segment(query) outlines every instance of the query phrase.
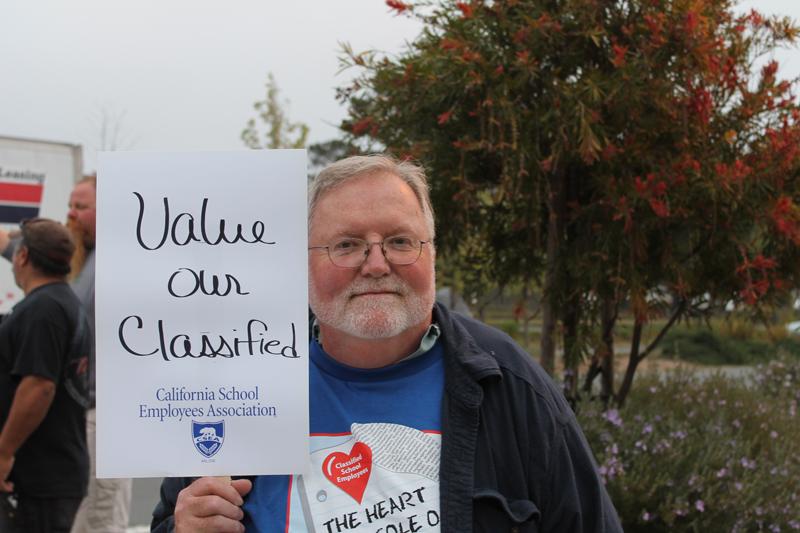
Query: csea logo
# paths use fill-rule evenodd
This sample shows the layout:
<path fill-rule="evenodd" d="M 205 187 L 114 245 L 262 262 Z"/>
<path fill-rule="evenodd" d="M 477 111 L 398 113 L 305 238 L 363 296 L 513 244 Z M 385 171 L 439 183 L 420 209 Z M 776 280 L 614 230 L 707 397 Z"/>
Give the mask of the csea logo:
<path fill-rule="evenodd" d="M 224 421 L 212 422 L 197 422 L 192 419 L 192 435 L 194 445 L 198 452 L 206 458 L 210 458 L 216 454 L 220 449 L 224 441 Z"/>

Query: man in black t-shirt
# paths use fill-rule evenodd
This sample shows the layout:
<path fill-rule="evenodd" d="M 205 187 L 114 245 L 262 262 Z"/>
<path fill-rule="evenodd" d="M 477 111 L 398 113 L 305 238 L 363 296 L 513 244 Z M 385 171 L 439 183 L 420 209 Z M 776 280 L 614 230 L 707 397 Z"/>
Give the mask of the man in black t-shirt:
<path fill-rule="evenodd" d="M 89 466 L 85 430 L 85 410 L 88 404 L 88 357 L 90 346 L 87 321 L 77 298 L 65 280 L 70 268 L 70 260 L 75 247 L 66 228 L 57 222 L 44 219 L 32 219 L 21 226 L 21 240 L 14 253 L 12 262 L 15 279 L 26 295 L 0 325 L 0 491 L 15 494 L 17 502 L 11 523 L 5 526 L 24 533 L 68 532 L 87 486 Z"/>

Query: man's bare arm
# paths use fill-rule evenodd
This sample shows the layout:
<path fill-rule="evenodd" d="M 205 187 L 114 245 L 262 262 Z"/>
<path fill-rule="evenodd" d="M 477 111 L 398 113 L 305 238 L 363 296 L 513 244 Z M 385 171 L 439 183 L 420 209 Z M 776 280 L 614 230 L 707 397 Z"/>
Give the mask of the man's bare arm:
<path fill-rule="evenodd" d="M 11 491 L 11 484 L 6 481 L 12 467 L 15 453 L 45 418 L 55 395 L 56 384 L 52 381 L 38 376 L 31 375 L 23 377 L 15 393 L 8 417 L 0 435 L 0 491 Z"/>
<path fill-rule="evenodd" d="M 11 241 L 10 234 L 7 230 L 0 228 L 0 253 L 6 250 L 9 245 Z"/>

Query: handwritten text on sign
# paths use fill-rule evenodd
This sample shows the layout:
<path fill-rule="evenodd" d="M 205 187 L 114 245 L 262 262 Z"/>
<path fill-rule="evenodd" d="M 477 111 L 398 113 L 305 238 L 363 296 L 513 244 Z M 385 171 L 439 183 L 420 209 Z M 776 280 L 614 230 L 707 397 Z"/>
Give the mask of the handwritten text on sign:
<path fill-rule="evenodd" d="M 305 152 L 290 150 L 228 153 L 163 154 L 104 153 L 98 179 L 97 264 L 97 349 L 98 471 L 100 476 L 202 475 L 287 473 L 304 471 L 307 460 L 307 344 L 305 336 L 307 316 Z"/>

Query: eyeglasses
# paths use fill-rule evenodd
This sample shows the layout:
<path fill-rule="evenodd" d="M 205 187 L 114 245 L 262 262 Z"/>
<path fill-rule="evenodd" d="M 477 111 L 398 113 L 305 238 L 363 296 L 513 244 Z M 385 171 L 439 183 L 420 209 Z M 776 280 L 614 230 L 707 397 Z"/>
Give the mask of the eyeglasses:
<path fill-rule="evenodd" d="M 421 255 L 422 246 L 431 241 L 423 241 L 406 236 L 399 235 L 389 237 L 377 242 L 371 242 L 356 238 L 344 238 L 325 246 L 313 246 L 308 248 L 309 250 L 318 249 L 325 249 L 331 262 L 336 266 L 344 268 L 359 268 L 364 264 L 373 245 L 379 245 L 386 261 L 394 265 L 409 265 L 415 263 Z"/>

